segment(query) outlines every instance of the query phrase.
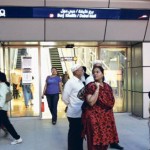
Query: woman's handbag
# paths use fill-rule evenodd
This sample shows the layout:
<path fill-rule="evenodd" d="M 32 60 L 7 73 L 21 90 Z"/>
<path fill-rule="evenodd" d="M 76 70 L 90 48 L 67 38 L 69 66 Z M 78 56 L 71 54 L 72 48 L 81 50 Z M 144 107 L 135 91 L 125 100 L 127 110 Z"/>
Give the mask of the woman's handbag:
<path fill-rule="evenodd" d="M 77 95 L 78 98 L 82 100 L 83 100 L 85 91 L 85 86 L 81 89 L 80 89 Z"/>
<path fill-rule="evenodd" d="M 12 100 L 13 98 L 11 91 L 9 91 L 8 93 L 7 91 L 6 98 L 6 102 L 8 102 Z"/>

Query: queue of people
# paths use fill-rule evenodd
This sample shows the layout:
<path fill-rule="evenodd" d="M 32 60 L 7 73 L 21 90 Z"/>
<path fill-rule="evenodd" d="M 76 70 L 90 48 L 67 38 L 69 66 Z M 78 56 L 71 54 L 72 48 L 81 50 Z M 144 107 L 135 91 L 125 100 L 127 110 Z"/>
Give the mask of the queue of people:
<path fill-rule="evenodd" d="M 118 144 L 119 140 L 117 131 L 113 112 L 113 108 L 115 101 L 112 90 L 109 84 L 104 82 L 104 70 L 101 65 L 99 61 L 93 63 L 92 75 L 89 76 L 86 72 L 86 67 L 78 64 L 73 65 L 71 69 L 73 76 L 67 79 L 67 82 L 64 83 L 64 86 L 62 90 L 62 78 L 58 74 L 57 68 L 53 67 L 51 70 L 52 74 L 47 76 L 45 84 L 42 95 L 42 99 L 45 95 L 47 100 L 47 101 L 50 112 L 52 116 L 52 123 L 54 126 L 57 122 L 57 109 L 59 98 L 59 94 L 62 93 L 62 101 L 66 104 L 67 108 L 66 112 L 69 124 L 68 137 L 68 150 L 83 150 L 83 141 L 85 137 L 87 140 L 87 144 L 88 150 L 107 150 L 109 146 L 116 149 L 123 150 L 123 148 Z M 8 106 L 9 105 L 5 102 L 6 94 L 9 89 L 9 84 L 6 79 L 6 75 L 4 73 L 0 73 L 0 126 L 3 125 L 6 129 L 12 136 L 15 140 L 10 144 L 17 144 L 22 142 L 22 138 L 18 134 L 10 122 L 7 114 Z M 79 92 L 84 86 L 84 98 L 80 100 L 77 96 Z"/>

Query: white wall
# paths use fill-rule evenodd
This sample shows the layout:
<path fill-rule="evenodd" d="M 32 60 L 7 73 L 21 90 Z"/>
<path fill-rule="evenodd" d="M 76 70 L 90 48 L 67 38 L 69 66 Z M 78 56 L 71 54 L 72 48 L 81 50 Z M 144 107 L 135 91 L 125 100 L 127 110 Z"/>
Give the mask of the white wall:
<path fill-rule="evenodd" d="M 150 43 L 143 43 L 143 92 L 146 92 L 150 91 Z M 148 97 L 148 93 L 143 93 L 143 118 L 148 118 L 149 116 L 149 111 L 148 113 L 149 105 L 150 101 Z"/>

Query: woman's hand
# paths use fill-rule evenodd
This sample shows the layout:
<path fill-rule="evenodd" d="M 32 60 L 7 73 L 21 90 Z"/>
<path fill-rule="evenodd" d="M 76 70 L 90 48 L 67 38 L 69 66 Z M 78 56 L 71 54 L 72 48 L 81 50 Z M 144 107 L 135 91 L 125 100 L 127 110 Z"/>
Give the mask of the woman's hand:
<path fill-rule="evenodd" d="M 95 82 L 96 88 L 99 88 L 100 84 L 99 82 Z"/>

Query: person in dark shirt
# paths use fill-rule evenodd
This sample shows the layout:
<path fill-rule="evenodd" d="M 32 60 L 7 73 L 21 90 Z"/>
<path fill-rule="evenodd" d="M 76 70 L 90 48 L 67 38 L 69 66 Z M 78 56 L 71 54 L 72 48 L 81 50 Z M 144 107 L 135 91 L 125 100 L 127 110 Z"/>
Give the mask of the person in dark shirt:
<path fill-rule="evenodd" d="M 87 68 L 84 66 L 82 66 L 83 70 L 83 72 L 82 81 L 85 86 L 86 82 L 85 84 L 86 79 L 90 76 L 86 73 Z"/>

